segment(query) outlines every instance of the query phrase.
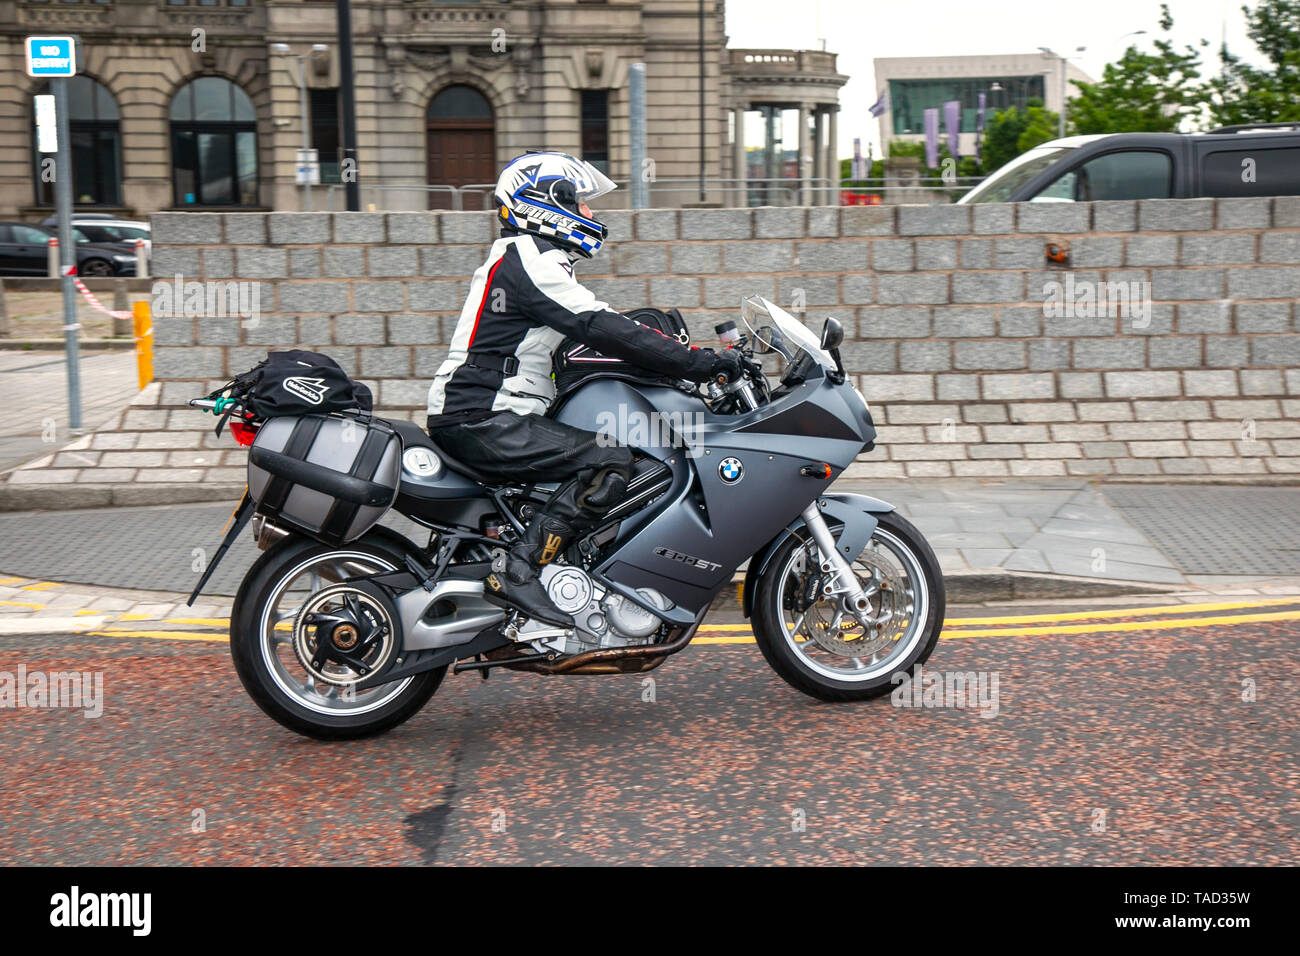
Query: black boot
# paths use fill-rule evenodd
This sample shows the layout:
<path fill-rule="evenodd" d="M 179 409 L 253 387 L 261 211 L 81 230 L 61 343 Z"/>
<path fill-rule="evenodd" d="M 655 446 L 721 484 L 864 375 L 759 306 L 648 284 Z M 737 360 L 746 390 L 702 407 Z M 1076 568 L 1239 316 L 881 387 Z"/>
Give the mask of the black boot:
<path fill-rule="evenodd" d="M 557 533 L 558 527 L 547 530 L 543 527 L 547 523 L 540 514 L 526 530 L 524 537 L 507 552 L 499 553 L 494 560 L 492 573 L 485 579 L 484 597 L 488 601 L 516 609 L 531 619 L 556 627 L 574 627 L 574 618 L 558 609 L 550 599 L 540 582 L 538 573 L 540 566 L 548 563 L 563 550 L 568 536 Z"/>

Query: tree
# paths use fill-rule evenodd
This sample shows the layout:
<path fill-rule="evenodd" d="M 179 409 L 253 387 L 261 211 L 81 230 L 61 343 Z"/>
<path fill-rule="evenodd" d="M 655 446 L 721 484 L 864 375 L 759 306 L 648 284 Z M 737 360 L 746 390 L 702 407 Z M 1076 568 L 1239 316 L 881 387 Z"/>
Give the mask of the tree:
<path fill-rule="evenodd" d="M 1241 7 L 1248 24 L 1247 34 L 1272 68 L 1262 69 L 1249 65 L 1223 47 L 1220 51 L 1221 73 L 1207 83 L 1210 116 L 1215 125 L 1229 125 L 1300 120 L 1300 0 L 1261 0 L 1255 8 Z"/>
<path fill-rule="evenodd" d="M 1126 132 L 1175 132 L 1184 118 L 1199 113 L 1205 90 L 1200 81 L 1200 54 L 1190 45 L 1180 54 L 1168 39 L 1155 40 L 1156 53 L 1142 53 L 1134 46 L 1129 46 L 1118 63 L 1105 66 L 1102 80 L 1097 83 L 1075 82 L 1080 94 L 1070 100 L 1068 113 L 1072 131 L 1079 134 L 1100 134 Z M 1159 27 L 1168 35 L 1173 25 L 1168 6 L 1162 5 Z"/>
<path fill-rule="evenodd" d="M 1058 114 L 1044 109 L 1042 99 L 1033 98 L 1027 102 L 1024 109 L 1014 107 L 994 113 L 989 119 L 984 132 L 981 152 L 983 169 L 992 172 L 1024 152 L 1043 142 L 1055 138 L 1058 127 Z"/>

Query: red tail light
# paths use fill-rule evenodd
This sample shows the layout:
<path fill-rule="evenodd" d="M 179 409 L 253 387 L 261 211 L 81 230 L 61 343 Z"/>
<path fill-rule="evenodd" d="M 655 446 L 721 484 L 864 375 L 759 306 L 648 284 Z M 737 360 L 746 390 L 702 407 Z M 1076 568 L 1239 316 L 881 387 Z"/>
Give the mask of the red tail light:
<path fill-rule="evenodd" d="M 252 426 L 244 423 L 232 420 L 229 424 L 229 428 L 232 435 L 240 445 L 251 446 L 255 440 L 258 430 L 256 426 Z"/>

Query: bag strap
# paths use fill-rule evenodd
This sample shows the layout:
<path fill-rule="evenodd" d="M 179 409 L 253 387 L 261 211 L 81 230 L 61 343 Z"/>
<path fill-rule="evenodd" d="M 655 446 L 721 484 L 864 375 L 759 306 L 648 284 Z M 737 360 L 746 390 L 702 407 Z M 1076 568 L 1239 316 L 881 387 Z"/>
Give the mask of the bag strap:
<path fill-rule="evenodd" d="M 372 425 L 368 430 L 365 438 L 349 472 L 350 476 L 369 480 L 373 478 L 391 439 L 394 435 L 394 431 L 382 426 Z M 321 535 L 328 539 L 342 541 L 358 512 L 361 505 L 336 499 L 322 525 Z"/>
<path fill-rule="evenodd" d="M 295 423 L 289 439 L 282 453 L 288 457 L 304 461 L 311 449 L 322 426 L 324 419 L 318 416 L 300 417 Z M 261 510 L 271 517 L 279 515 L 293 486 L 293 482 L 286 478 L 276 475 L 271 478 L 260 505 Z"/>

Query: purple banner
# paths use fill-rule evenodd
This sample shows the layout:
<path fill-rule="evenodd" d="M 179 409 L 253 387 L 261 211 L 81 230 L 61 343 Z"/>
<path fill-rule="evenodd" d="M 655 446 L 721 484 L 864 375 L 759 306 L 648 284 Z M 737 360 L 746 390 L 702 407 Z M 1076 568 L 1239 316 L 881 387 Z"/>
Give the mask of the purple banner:
<path fill-rule="evenodd" d="M 923 118 L 925 141 L 925 155 L 927 167 L 932 169 L 938 166 L 939 141 L 938 136 L 939 114 L 938 108 L 926 108 L 923 114 Z"/>
<path fill-rule="evenodd" d="M 947 140 L 948 151 L 954 159 L 959 158 L 960 140 L 959 142 L 961 103 L 958 99 L 943 103 L 944 117 L 944 124 Z"/>

